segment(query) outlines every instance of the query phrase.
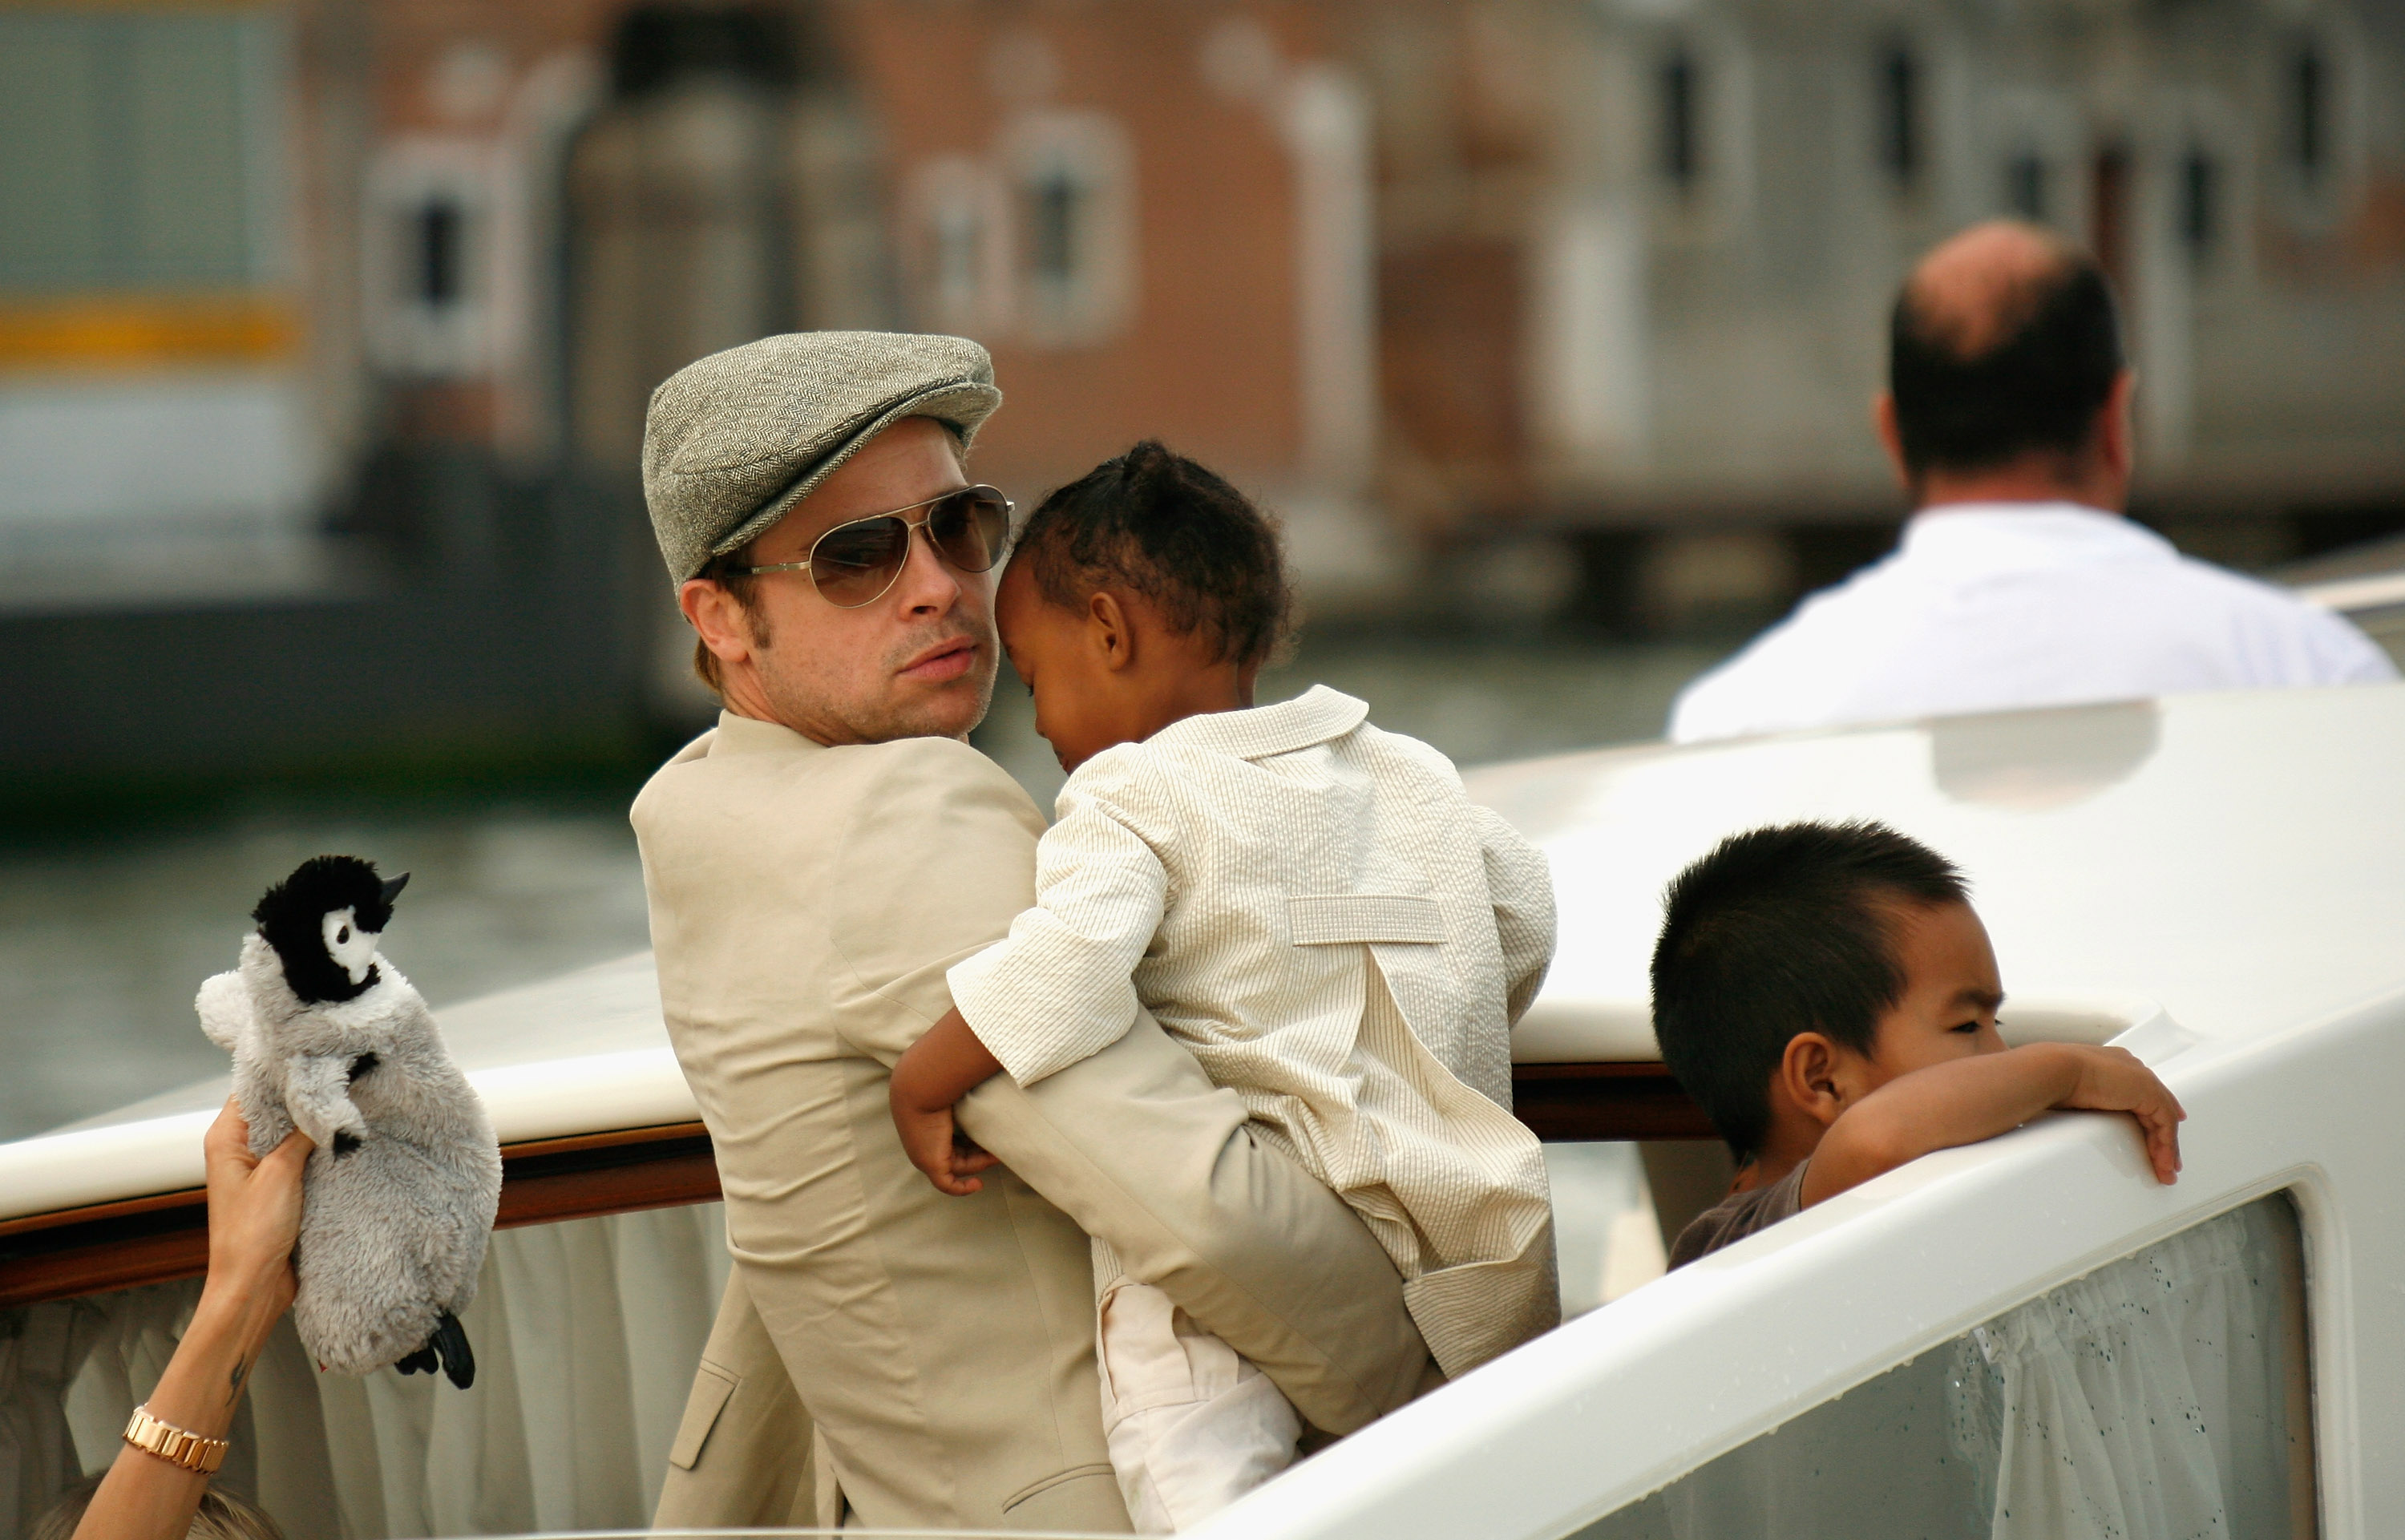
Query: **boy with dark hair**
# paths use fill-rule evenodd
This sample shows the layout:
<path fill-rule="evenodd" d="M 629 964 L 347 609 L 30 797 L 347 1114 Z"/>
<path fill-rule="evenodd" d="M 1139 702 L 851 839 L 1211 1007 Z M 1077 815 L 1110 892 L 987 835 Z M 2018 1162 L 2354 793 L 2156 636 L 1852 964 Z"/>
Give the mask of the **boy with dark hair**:
<path fill-rule="evenodd" d="M 1677 1267 L 1931 1151 L 1992 1137 L 2054 1108 L 2129 1113 L 2138 1123 L 2156 1178 L 2168 1185 L 2179 1170 L 2177 1125 L 2186 1114 L 2151 1070 L 2125 1050 L 2051 1042 L 2006 1049 L 1995 1022 L 2004 996 L 1992 950 L 1958 869 L 1925 846 L 1876 822 L 1767 827 L 1730 837 L 1672 882 L 1652 968 L 1654 1028 L 1666 1063 L 1727 1142 L 1740 1168 L 1731 1196 L 1690 1223 L 1674 1243 L 1670 1263 Z"/>

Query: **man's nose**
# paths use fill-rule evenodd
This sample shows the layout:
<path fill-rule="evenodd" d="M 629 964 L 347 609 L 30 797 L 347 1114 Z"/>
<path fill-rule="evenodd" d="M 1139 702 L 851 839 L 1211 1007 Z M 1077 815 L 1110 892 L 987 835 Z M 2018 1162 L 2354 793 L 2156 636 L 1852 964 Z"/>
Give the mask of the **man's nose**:
<path fill-rule="evenodd" d="M 907 613 L 942 615 L 958 601 L 961 592 L 961 575 L 941 558 L 935 548 L 931 533 L 922 525 L 912 530 L 904 570 L 895 586 Z"/>

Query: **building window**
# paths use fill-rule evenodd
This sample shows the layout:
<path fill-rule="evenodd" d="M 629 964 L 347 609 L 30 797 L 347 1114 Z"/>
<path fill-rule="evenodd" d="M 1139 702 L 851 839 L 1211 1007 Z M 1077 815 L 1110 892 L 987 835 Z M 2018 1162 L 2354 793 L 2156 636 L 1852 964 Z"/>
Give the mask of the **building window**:
<path fill-rule="evenodd" d="M 376 363 L 397 373 L 434 376 L 471 375 L 490 368 L 491 211 L 495 199 L 491 159 L 483 148 L 470 141 L 414 136 L 393 141 L 381 151 L 369 176 L 370 238 L 365 248 L 364 288 L 371 304 L 370 342 Z"/>
<path fill-rule="evenodd" d="M 937 211 L 930 232 L 933 250 L 932 276 L 938 301 L 947 309 L 965 309 L 976 299 L 979 287 L 983 231 L 975 210 L 954 206 Z"/>
<path fill-rule="evenodd" d="M 277 186 L 280 24 L 264 14 L 94 9 L 0 11 L 0 289 L 27 291 L 218 289 L 253 286 L 272 277 L 278 218 L 263 197 Z"/>
<path fill-rule="evenodd" d="M 2286 145 L 2289 162 L 2300 180 L 2309 188 L 2317 185 L 2326 172 L 2330 153 L 2330 85 L 2328 62 L 2318 43 L 2309 40 L 2299 45 L 2291 55 L 2286 75 Z"/>
<path fill-rule="evenodd" d="M 1030 340 L 1053 346 L 1081 346 L 1104 340 L 1122 327 L 1133 303 L 1135 250 L 1133 158 L 1124 131 L 1112 120 L 1096 113 L 1040 113 L 1016 122 L 1005 136 L 1017 262 L 1016 326 Z"/>
<path fill-rule="evenodd" d="M 2179 162 L 2177 187 L 2177 226 L 2182 244 L 2193 259 L 2201 261 L 2210 255 L 2218 236 L 2221 194 L 2219 164 L 2201 145 L 2190 144 Z"/>
<path fill-rule="evenodd" d="M 1910 48 L 1900 42 L 1890 45 L 1881 54 L 1878 67 L 1878 149 L 1879 164 L 1897 190 L 1911 190 L 1920 177 L 1922 154 L 1920 125 L 1920 77 L 1918 59 Z"/>
<path fill-rule="evenodd" d="M 459 303 L 464 291 L 463 259 L 465 214 L 458 202 L 444 196 L 430 199 L 418 209 L 415 221 L 415 263 L 417 302 L 431 309 L 443 309 Z"/>
<path fill-rule="evenodd" d="M 1080 205 L 1090 195 L 1081 177 L 1069 167 L 1056 164 L 1041 170 L 1027 187 L 1029 280 L 1039 288 L 1064 294 L 1076 280 L 1079 265 L 1077 247 L 1081 232 Z"/>
<path fill-rule="evenodd" d="M 1665 181 L 1681 192 L 1691 191 L 1700 179 L 1703 169 L 1702 123 L 1700 109 L 1700 67 L 1693 52 L 1683 45 L 1674 49 L 1663 62 L 1659 73 L 1659 163 Z"/>
<path fill-rule="evenodd" d="M 2043 158 L 2035 150 L 2024 149 L 2008 160 L 2004 171 L 2005 207 L 2016 217 L 2034 222 L 2044 221 L 2047 216 L 2047 167 Z"/>
<path fill-rule="evenodd" d="M 963 156 L 940 156 L 921 164 L 912 176 L 909 193 L 915 234 L 911 254 L 916 280 L 916 306 L 921 323 L 936 330 L 974 336 L 991 336 L 1008 323 L 1011 271 L 1006 234 L 1008 221 L 995 177 L 980 162 Z"/>

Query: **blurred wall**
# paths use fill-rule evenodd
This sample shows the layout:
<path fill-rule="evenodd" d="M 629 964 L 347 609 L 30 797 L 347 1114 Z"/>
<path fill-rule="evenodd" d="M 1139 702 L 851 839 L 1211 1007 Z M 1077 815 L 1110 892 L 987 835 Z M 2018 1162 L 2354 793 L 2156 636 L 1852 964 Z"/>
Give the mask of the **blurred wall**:
<path fill-rule="evenodd" d="M 0 498 L 7 538 L 96 529 L 138 505 L 163 518 L 307 527 L 384 445 L 472 445 L 523 469 L 575 459 L 623 479 L 650 386 L 697 353 L 783 326 L 895 325 L 961 331 L 990 344 L 1009 401 L 984 450 L 990 473 L 1028 495 L 1155 432 L 1283 497 L 1377 510 L 1420 530 L 1498 518 L 1667 520 L 1867 512 L 1892 502 L 1862 418 L 1880 374 L 1884 305 L 1911 256 L 1971 219 L 2024 213 L 2096 247 L 2121 284 L 2141 369 L 2148 493 L 2161 502 L 2393 498 L 2404 472 L 2405 373 L 2386 366 L 2405 341 L 2405 16 L 2367 0 L 2040 0 L 2009 8 L 1966 0 L 1131 0 L 1107 7 L 953 0 L 770 0 L 738 6 L 592 0 L 308 0 L 204 8 L 10 4 L 0 14 L 0 442 L 15 470 Z"/>
<path fill-rule="evenodd" d="M 2045 220 L 2098 251 L 2119 286 L 2141 385 L 2142 493 L 2158 510 L 2277 508 L 2360 499 L 2395 503 L 2405 482 L 2405 11 L 2328 0 L 2187 0 L 2187 4 L 1704 0 L 1681 4 L 1486 2 L 1358 7 L 1344 35 L 1378 101 L 1382 329 L 1391 501 L 1458 518 L 1481 513 L 1653 523 L 1858 516 L 1894 505 L 1864 411 L 1884 373 L 1884 319 L 1898 277 L 1918 253 L 1968 221 L 2006 214 Z"/>
<path fill-rule="evenodd" d="M 368 668 L 378 631 L 469 637 L 507 593 L 581 617 L 588 654 L 650 661 L 599 671 L 576 698 L 690 709 L 682 635 L 641 518 L 635 464 L 649 390 L 691 358 L 779 329 L 892 326 L 963 332 L 992 347 L 1008 404 L 981 440 L 978 470 L 1025 502 L 1147 434 L 1217 463 L 1281 509 L 1316 609 L 1394 603 L 1418 572 L 1640 610 L 1649 592 L 1776 594 L 1869 552 L 1758 530 L 1892 519 L 1898 502 L 1865 425 L 1892 287 L 1916 253 L 1973 219 L 2019 213 L 2092 245 L 2120 284 L 2141 383 L 2141 511 L 2283 530 L 2314 509 L 2395 521 L 2405 499 L 2405 14 L 2374 0 L 232 0 L 214 5 L 0 0 L 0 616 L 144 607 L 380 604 L 411 625 L 348 625 Z M 450 655 L 380 661 L 426 696 L 541 694 L 565 653 L 462 641 Z M 270 713 L 307 704 L 225 675 Z M 2272 559 L 2285 535 L 2214 553 Z"/>

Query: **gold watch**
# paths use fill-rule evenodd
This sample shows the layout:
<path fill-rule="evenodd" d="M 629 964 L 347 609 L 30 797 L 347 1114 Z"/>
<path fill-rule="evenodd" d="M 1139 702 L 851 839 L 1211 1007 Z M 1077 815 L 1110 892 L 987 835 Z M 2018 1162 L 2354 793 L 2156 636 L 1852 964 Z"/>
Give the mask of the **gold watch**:
<path fill-rule="evenodd" d="M 186 1470 L 204 1475 L 213 1475 L 220 1468 L 230 1449 L 229 1440 L 206 1437 L 159 1420 L 149 1413 L 146 1406 L 136 1406 L 121 1435 L 127 1444 Z"/>

